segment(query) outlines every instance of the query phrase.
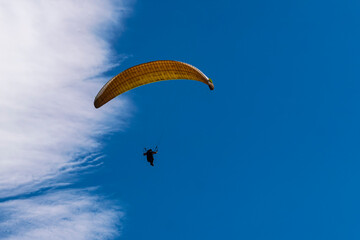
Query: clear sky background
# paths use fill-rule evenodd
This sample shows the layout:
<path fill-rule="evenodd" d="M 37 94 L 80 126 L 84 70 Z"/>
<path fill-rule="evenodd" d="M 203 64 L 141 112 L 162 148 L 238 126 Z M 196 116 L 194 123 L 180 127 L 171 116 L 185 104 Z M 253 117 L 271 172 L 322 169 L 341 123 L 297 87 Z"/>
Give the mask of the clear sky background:
<path fill-rule="evenodd" d="M 187 1 L 165 1 L 136 1 L 132 14 L 126 21 L 123 36 L 113 39 L 112 44 L 116 51 L 131 56 L 110 73 L 115 74 L 133 65 L 157 59 L 171 59 L 192 63 L 214 80 L 215 90 L 211 93 L 207 87 L 199 83 L 176 81 L 149 85 L 125 94 L 136 107 L 128 128 L 105 139 L 105 152 L 104 168 L 92 177 L 94 183 L 101 181 L 104 192 L 123 202 L 127 213 L 122 239 L 355 239 L 360 237 L 359 152 L 359 41 L 359 4 L 355 1 Z M 159 143 L 159 151 L 153 168 L 141 157 L 142 149 Z"/>
<path fill-rule="evenodd" d="M 81 18 L 79 26 L 90 19 L 105 19 L 90 24 L 83 27 L 64 32 L 64 36 L 80 36 L 74 48 L 82 50 L 82 56 L 71 48 L 60 64 L 72 78 L 79 81 L 80 94 L 66 91 L 75 81 L 51 85 L 55 97 L 60 87 L 66 97 L 66 109 L 61 101 L 47 102 L 49 96 L 39 99 L 41 103 L 48 102 L 47 110 L 27 114 L 33 119 L 25 124 L 32 130 L 33 122 L 39 123 L 38 129 L 53 125 L 37 121 L 39 117 L 52 116 L 54 127 L 49 129 L 50 146 L 36 146 L 32 159 L 45 156 L 34 165 L 26 166 L 19 172 L 7 161 L 26 145 L 20 139 L 10 153 L 6 144 L 13 135 L 8 126 L 10 122 L 23 123 L 24 117 L 13 109 L 18 106 L 2 105 L 1 116 L 13 116 L 0 122 L 2 132 L 1 147 L 6 154 L 2 159 L 3 176 L 0 180 L 1 192 L 0 238 L 9 239 L 49 239 L 55 236 L 61 240 L 75 235 L 79 239 L 124 239 L 129 240 L 152 239 L 277 239 L 360 239 L 360 213 L 360 149 L 359 44 L 360 40 L 359 21 L 360 2 L 352 1 L 285 1 L 279 0 L 225 1 L 185 0 L 176 2 L 163 0 L 147 1 L 137 0 L 114 12 L 112 6 L 120 6 L 121 1 L 106 1 L 106 7 L 89 0 L 89 5 L 69 4 L 70 9 L 80 9 L 73 15 Z M 93 109 L 92 101 L 100 87 L 116 74 L 134 65 L 159 59 L 179 60 L 196 66 L 214 81 L 215 91 L 210 91 L 203 83 L 188 81 L 171 81 L 147 85 L 128 92 L 99 109 Z M 151 167 L 142 155 L 144 148 L 158 145 L 159 151 L 155 158 L 155 167 Z M 41 61 L 34 64 L 48 64 L 45 69 L 52 69 L 51 62 Z M 67 26 L 78 26 L 71 16 Z M 26 150 L 16 158 L 22 159 L 30 154 Z M 68 58 L 72 63 L 83 62 L 73 67 L 67 66 Z M 58 8 L 56 12 L 69 13 L 68 8 Z M 65 37 L 62 42 L 67 50 L 69 39 Z M 64 124 L 74 130 L 68 132 L 61 128 Z M 14 59 L 4 69 L 18 64 Z M 63 76 L 64 70 L 48 76 Z M 89 18 L 82 16 L 81 12 L 91 12 Z M 54 103 L 61 113 L 53 113 Z M 45 41 L 51 50 L 53 41 Z M 31 107 L 31 102 L 28 97 L 24 101 Z M 10 59 L 4 58 L 0 61 L 7 64 Z M 8 97 L 17 97 L 2 91 Z M 106 126 L 116 130 L 110 133 Z M 54 148 L 57 154 L 49 154 Z M 40 70 L 37 76 L 44 76 Z"/>

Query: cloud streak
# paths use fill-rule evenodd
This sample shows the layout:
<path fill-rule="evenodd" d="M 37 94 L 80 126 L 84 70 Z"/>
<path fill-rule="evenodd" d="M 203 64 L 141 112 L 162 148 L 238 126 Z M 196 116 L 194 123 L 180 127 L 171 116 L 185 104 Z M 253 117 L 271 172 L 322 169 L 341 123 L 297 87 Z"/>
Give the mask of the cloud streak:
<path fill-rule="evenodd" d="M 129 114 L 129 104 L 126 99 L 122 99 L 101 111 L 95 110 L 92 104 L 93 99 L 104 80 L 98 77 L 112 66 L 112 58 L 110 46 L 103 37 L 108 35 L 109 31 L 121 28 L 121 21 L 127 10 L 124 1 L 101 1 L 91 0 L 87 1 L 67 0 L 62 1 L 34 0 L 22 0 L 12 1 L 0 0 L 0 85 L 0 198 L 4 199 L 33 192 L 43 188 L 68 184 L 69 182 L 66 177 L 79 171 L 100 164 L 98 156 L 88 154 L 98 151 L 100 145 L 98 139 L 104 134 L 109 133 L 116 120 L 117 130 L 124 128 Z M 71 218 L 76 222 L 81 218 L 81 225 L 96 230 L 92 233 L 84 231 L 85 238 L 79 236 L 75 239 L 97 239 L 96 234 L 104 234 L 112 231 L 116 217 L 108 213 L 107 206 L 103 208 L 91 194 L 78 191 L 53 193 L 32 199 L 6 201 L 1 204 L 2 212 L 11 219 L 1 221 L 1 226 L 8 226 L 10 234 L 15 234 L 12 227 L 33 218 L 39 222 L 32 231 L 30 227 L 21 230 L 23 235 L 32 239 L 56 239 L 53 235 L 49 238 L 46 232 L 39 230 L 42 225 L 45 230 L 47 221 L 53 226 L 60 216 L 65 216 L 72 208 L 71 198 L 80 200 L 84 204 L 82 213 Z M 106 220 L 102 228 L 96 228 L 93 222 L 84 220 L 94 209 L 87 206 L 91 203 L 95 204 L 98 217 L 104 216 L 113 220 Z M 44 221 L 44 211 L 51 211 L 52 206 L 60 213 L 53 216 L 55 220 Z M 37 212 L 27 213 L 23 205 L 39 210 Z M 28 219 L 20 217 L 25 212 L 30 215 Z M 60 227 L 53 230 L 62 236 Z M 62 225 L 66 229 L 65 219 Z M 74 230 L 81 235 L 81 231 Z M 50 204 L 46 204 L 48 198 Z M 44 203 L 39 205 L 37 201 Z"/>
<path fill-rule="evenodd" d="M 43 239 L 75 239 L 79 240 L 96 239 L 110 239 L 116 237 L 119 233 L 116 229 L 122 228 L 119 224 L 123 215 L 122 211 L 111 204 L 105 204 L 110 207 L 104 208 L 104 203 L 102 198 L 90 194 L 85 190 L 64 190 L 42 196 L 5 202 L 0 204 L 0 211 L 6 215 L 10 219 L 0 223 L 0 232 L 3 239 L 11 240 L 20 239 L 24 240 Z"/>

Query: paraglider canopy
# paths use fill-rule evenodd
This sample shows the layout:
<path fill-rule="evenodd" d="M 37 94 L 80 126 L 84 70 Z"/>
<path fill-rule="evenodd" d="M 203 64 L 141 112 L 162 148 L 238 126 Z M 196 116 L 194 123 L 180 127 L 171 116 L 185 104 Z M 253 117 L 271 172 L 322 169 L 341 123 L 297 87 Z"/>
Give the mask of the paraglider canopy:
<path fill-rule="evenodd" d="M 104 85 L 95 98 L 94 103 L 95 108 L 99 108 L 112 99 L 121 94 L 134 88 L 151 83 L 167 80 L 174 80 L 179 79 L 200 81 L 208 85 L 211 91 L 214 89 L 214 85 L 211 79 L 209 78 L 198 69 L 189 64 L 177 61 L 167 60 L 161 60 L 141 64 L 127 69 L 116 76 Z"/>

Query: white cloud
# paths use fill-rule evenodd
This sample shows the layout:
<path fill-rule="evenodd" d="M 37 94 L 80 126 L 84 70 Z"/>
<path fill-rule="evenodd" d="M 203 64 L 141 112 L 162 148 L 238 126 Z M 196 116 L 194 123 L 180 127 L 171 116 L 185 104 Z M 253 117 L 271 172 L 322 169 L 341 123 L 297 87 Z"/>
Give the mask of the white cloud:
<path fill-rule="evenodd" d="M 98 137 L 109 132 L 115 118 L 118 129 L 123 128 L 129 113 L 128 104 L 124 98 L 98 111 L 92 105 L 94 97 L 101 86 L 106 80 L 97 77 L 112 66 L 112 57 L 109 45 L 104 38 L 111 30 L 121 30 L 121 20 L 126 12 L 124 1 L 70 0 L 57 1 L 53 0 L 0 0 L 0 160 L 0 199 L 32 192 L 45 187 L 66 184 L 65 175 L 99 164 L 99 158 L 88 154 L 97 150 L 99 146 Z M 14 209 L 22 209 L 21 204 L 31 204 L 40 211 L 44 209 L 30 199 L 3 204 L 1 208 L 15 204 Z M 15 215 L 23 210 L 15 210 L 8 221 L 21 222 Z M 94 226 L 90 222 L 82 221 L 88 227 Z M 36 232 L 29 232 L 30 236 L 35 236 Z M 47 207 L 58 206 L 56 202 Z M 70 194 L 77 196 L 78 191 Z M 85 161 L 83 156 L 89 156 Z M 84 195 L 85 199 L 91 195 Z M 115 111 L 118 115 L 114 118 Z"/>
<path fill-rule="evenodd" d="M 43 196 L 34 197 L 26 199 L 8 201 L 4 203 L 0 203 L 0 211 L 10 219 L 0 223 L 0 233 L 1 239 L 14 240 L 20 239 L 23 240 L 31 240 L 35 239 L 40 240 L 74 239 L 78 240 L 99 239 L 111 239 L 119 235 L 120 220 L 123 215 L 122 210 L 117 208 L 112 204 L 104 204 L 104 200 L 97 196 L 91 195 L 88 191 L 82 190 L 65 190 Z"/>

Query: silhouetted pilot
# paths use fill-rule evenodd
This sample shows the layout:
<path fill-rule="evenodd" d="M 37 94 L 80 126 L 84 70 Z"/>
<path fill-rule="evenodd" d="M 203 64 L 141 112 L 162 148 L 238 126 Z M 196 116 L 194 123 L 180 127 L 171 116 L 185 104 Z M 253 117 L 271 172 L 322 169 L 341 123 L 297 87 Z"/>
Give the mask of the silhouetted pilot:
<path fill-rule="evenodd" d="M 154 166 L 153 162 L 154 160 L 153 154 L 156 154 L 157 152 L 158 151 L 154 151 L 151 149 L 147 150 L 143 155 L 146 155 L 147 157 L 147 161 L 151 164 L 149 165 Z"/>

